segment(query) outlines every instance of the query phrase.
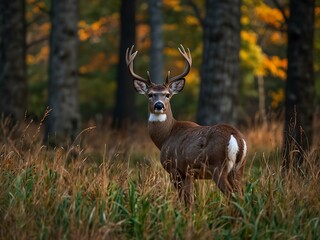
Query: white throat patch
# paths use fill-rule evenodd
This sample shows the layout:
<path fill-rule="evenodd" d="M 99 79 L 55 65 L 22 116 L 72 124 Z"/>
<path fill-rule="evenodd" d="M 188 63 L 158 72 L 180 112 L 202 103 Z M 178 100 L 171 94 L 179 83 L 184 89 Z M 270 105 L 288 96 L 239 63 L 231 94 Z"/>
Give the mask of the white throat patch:
<path fill-rule="evenodd" d="M 167 117 L 167 115 L 165 114 L 158 114 L 150 113 L 148 121 L 151 122 L 162 122 L 166 121 Z"/>

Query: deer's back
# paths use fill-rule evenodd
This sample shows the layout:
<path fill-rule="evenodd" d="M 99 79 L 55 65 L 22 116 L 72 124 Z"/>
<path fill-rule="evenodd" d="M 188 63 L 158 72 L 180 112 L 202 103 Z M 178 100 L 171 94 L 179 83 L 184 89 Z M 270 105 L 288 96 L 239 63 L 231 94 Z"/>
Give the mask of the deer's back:
<path fill-rule="evenodd" d="M 181 122 L 183 123 L 174 129 L 171 136 L 163 145 L 161 149 L 161 163 L 171 162 L 180 172 L 186 172 L 188 168 L 198 169 L 199 171 L 202 169 L 211 167 L 212 168 L 222 166 L 226 160 L 228 154 L 231 136 L 233 136 L 236 140 L 241 149 L 243 145 L 244 137 L 238 130 L 231 126 L 226 124 L 222 124 L 211 126 L 200 126 L 194 124 L 190 126 L 188 122 Z M 241 155 L 240 158 L 236 161 L 240 161 Z"/>

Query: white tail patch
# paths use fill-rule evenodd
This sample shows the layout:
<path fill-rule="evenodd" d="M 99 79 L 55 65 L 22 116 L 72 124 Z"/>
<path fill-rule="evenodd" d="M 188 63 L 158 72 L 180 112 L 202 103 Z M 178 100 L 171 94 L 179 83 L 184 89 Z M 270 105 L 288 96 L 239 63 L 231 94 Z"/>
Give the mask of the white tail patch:
<path fill-rule="evenodd" d="M 247 152 L 247 148 L 246 141 L 243 139 L 242 138 L 243 144 L 243 152 L 241 160 L 241 163 L 238 165 L 241 166 L 246 157 Z"/>
<path fill-rule="evenodd" d="M 231 135 L 230 138 L 228 148 L 228 163 L 227 161 L 228 167 L 228 174 L 231 171 L 234 166 L 236 162 L 237 155 L 239 150 L 239 147 L 237 141 L 233 135 Z"/>
<path fill-rule="evenodd" d="M 167 117 L 167 115 L 165 114 L 156 114 L 150 113 L 148 121 L 151 122 L 162 122 L 166 121 Z"/>

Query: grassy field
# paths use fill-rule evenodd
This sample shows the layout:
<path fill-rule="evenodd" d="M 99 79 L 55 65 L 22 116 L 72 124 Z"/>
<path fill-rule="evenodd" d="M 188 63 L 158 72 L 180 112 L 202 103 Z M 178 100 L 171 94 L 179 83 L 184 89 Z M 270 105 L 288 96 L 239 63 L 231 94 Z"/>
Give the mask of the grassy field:
<path fill-rule="evenodd" d="M 281 173 L 281 156 L 279 151 L 281 136 L 281 128 L 276 124 L 272 124 L 269 128 L 255 127 L 246 132 L 250 152 L 243 184 L 244 188 L 244 197 L 229 202 L 222 196 L 212 181 L 198 181 L 196 185 L 196 199 L 193 209 L 187 208 L 180 202 L 174 189 L 171 185 L 168 176 L 159 163 L 159 152 L 149 140 L 145 126 L 135 126 L 125 132 L 118 133 L 108 129 L 98 129 L 88 128 L 80 134 L 75 144 L 64 148 L 49 149 L 41 144 L 41 130 L 36 126 L 28 125 L 21 130 L 17 137 L 13 137 L 2 123 L 1 131 L 0 174 L 0 239 L 198 239 L 320 239 L 320 181 L 319 169 L 309 164 L 306 178 L 291 173 L 284 177 Z M 316 157 L 309 156 L 310 163 Z"/>

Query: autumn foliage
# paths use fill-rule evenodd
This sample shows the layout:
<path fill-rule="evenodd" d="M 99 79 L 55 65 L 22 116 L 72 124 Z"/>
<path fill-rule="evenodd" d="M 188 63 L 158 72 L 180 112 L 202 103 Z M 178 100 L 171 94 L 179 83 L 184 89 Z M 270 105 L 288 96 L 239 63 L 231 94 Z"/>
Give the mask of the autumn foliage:
<path fill-rule="evenodd" d="M 79 64 L 80 82 L 79 86 L 81 111 L 85 118 L 97 114 L 105 114 L 111 111 L 114 101 L 113 93 L 115 88 L 116 74 L 116 68 L 119 58 L 118 54 L 119 30 L 119 11 L 120 3 L 115 4 L 96 0 L 86 4 L 84 0 L 80 2 L 80 15 L 78 35 L 81 42 Z M 287 62 L 285 53 L 286 47 L 286 39 L 284 19 L 280 10 L 274 6 L 266 4 L 262 1 L 244 0 L 242 6 L 242 15 L 241 19 L 242 27 L 241 36 L 242 42 L 240 54 L 243 84 L 244 86 L 242 96 L 253 96 L 258 97 L 255 80 L 256 76 L 264 76 L 266 84 L 267 105 L 271 104 L 274 110 L 282 106 L 284 100 L 283 88 L 286 77 Z M 181 70 L 184 64 L 175 48 L 181 43 L 192 50 L 194 65 L 188 77 L 188 85 L 185 96 L 194 98 L 194 106 L 189 109 L 195 109 L 197 96 L 197 92 L 200 76 L 202 45 L 202 32 L 201 21 L 187 1 L 164 1 L 164 23 L 163 27 L 165 47 L 164 51 L 165 59 L 165 69 L 173 72 Z M 47 67 L 49 50 L 48 43 L 48 37 L 50 29 L 49 16 L 49 4 L 45 1 L 28 0 L 26 17 L 28 21 L 28 47 L 27 61 L 29 69 L 29 80 L 31 92 L 29 102 L 29 111 L 40 117 L 46 106 L 46 82 L 45 71 Z M 141 59 L 137 64 L 137 71 L 145 71 L 149 66 L 148 48 L 150 47 L 149 29 L 147 13 L 147 6 L 145 2 L 140 2 L 137 8 L 137 46 L 140 51 Z M 201 18 L 204 14 L 205 1 L 200 1 L 196 3 Z M 316 56 L 316 70 L 319 69 L 320 60 Z M 316 16 L 320 15 L 319 7 L 316 7 Z M 320 24 L 319 18 L 317 17 L 316 25 L 318 29 Z M 192 30 L 192 34 L 186 37 L 186 31 Z M 142 101 L 138 100 L 137 104 L 143 109 Z M 319 39 L 319 34 L 317 29 L 316 39 Z M 251 109 L 247 112 L 257 111 L 257 109 Z M 320 48 L 316 40 L 316 49 Z M 187 116 L 193 112 L 186 112 Z M 181 96 L 181 102 L 185 101 Z M 175 104 L 179 107 L 179 101 Z M 249 101 L 244 98 L 243 102 Z"/>

